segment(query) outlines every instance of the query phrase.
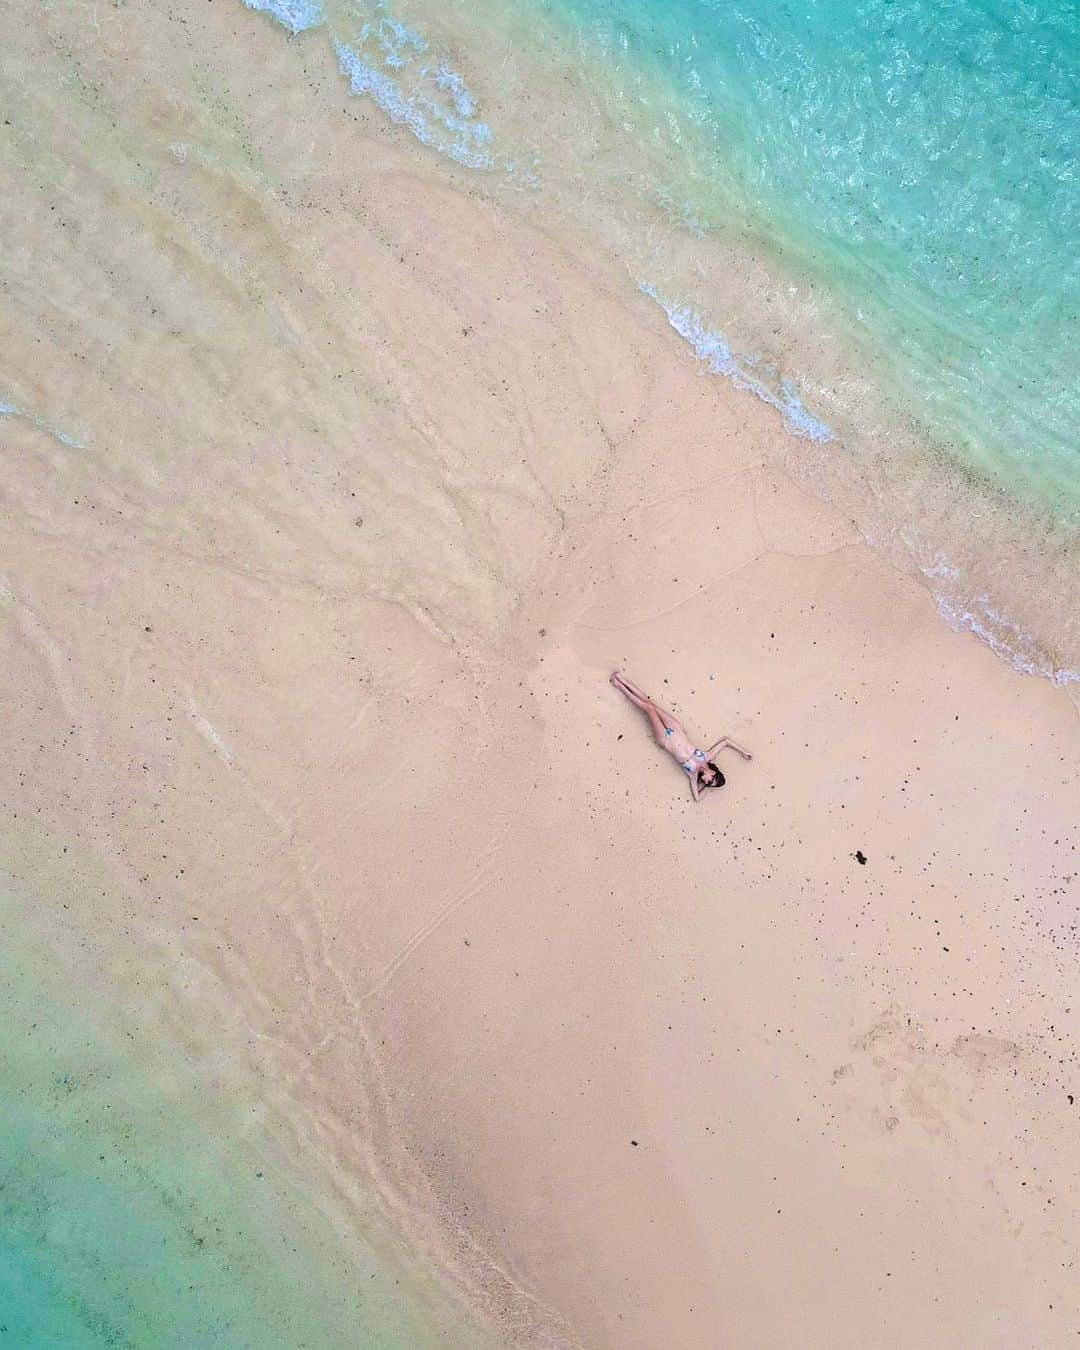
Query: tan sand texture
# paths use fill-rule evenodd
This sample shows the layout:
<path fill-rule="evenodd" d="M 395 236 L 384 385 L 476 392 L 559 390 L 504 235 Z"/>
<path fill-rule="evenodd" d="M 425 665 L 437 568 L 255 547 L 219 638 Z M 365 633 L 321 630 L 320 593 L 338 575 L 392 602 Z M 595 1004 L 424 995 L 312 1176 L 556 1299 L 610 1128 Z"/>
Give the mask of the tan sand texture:
<path fill-rule="evenodd" d="M 326 62 L 243 8 L 219 1 L 198 7 L 99 7 L 43 6 L 32 24 L 9 23 L 0 68 L 18 96 L 3 137 L 2 380 L 3 495 L 4 743 L 5 854 L 21 883 L 55 895 L 57 839 L 108 872 L 104 893 L 69 887 L 70 923 L 108 935 L 119 995 L 152 957 L 179 1039 L 253 1077 L 307 1166 L 358 1224 L 375 1212 L 401 1262 L 427 1265 L 509 1345 L 573 1345 L 598 1350 L 1068 1346 L 1080 1333 L 1077 1265 L 1077 707 L 1070 691 L 1022 676 L 940 621 L 927 594 L 871 550 L 853 525 L 785 476 L 783 430 L 771 411 L 699 372 L 657 312 L 613 265 L 476 195 L 468 173 L 436 160 L 348 94 Z M 705 743 L 728 731 L 755 752 L 700 804 L 607 677 L 617 667 L 675 710 Z"/>

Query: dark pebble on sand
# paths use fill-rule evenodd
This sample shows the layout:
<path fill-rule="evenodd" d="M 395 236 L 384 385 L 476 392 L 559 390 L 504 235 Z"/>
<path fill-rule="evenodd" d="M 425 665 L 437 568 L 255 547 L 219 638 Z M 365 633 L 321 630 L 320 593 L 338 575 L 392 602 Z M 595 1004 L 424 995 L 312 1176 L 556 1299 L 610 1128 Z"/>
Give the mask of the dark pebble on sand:
<path fill-rule="evenodd" d="M 638 1142 L 636 1139 L 632 1139 L 630 1142 L 632 1146 L 636 1147 L 638 1146 Z"/>
<path fill-rule="evenodd" d="M 857 850 L 854 856 L 857 862 L 861 865 L 865 865 L 868 860 L 866 855 L 861 850 Z"/>

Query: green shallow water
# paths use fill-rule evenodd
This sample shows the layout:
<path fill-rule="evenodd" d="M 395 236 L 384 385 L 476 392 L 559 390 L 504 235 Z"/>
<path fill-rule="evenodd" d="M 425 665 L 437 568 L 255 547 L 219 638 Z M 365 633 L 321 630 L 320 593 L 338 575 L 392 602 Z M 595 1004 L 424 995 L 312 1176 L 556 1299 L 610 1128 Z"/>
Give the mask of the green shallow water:
<path fill-rule="evenodd" d="M 0 1072 L 0 1344 L 27 1350 L 87 1350 L 108 1347 L 218 1347 L 224 1350 L 349 1346 L 373 1350 L 402 1350 L 441 1343 L 372 1249 L 331 1217 L 310 1174 L 284 1151 L 253 1100 L 230 1084 L 222 1064 L 189 1064 L 149 1001 L 95 996 L 86 977 L 86 939 L 71 944 L 54 932 L 47 943 L 28 940 L 26 907 L 0 895 L 3 1051 Z"/>

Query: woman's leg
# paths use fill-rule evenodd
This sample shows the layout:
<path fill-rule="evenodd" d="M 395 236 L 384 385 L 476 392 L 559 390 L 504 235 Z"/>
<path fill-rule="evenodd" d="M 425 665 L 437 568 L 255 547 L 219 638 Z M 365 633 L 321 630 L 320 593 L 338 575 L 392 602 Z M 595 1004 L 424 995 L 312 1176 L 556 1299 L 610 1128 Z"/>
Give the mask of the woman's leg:
<path fill-rule="evenodd" d="M 659 745 L 666 746 L 667 738 L 667 727 L 656 708 L 650 704 L 645 709 L 655 737 Z"/>
<path fill-rule="evenodd" d="M 633 703 L 643 711 L 653 706 L 652 701 L 648 696 L 626 681 L 616 672 L 611 677 L 611 683 Z"/>
<path fill-rule="evenodd" d="M 647 695 L 616 672 L 611 677 L 612 683 L 637 705 L 642 708 L 651 707 L 658 713 L 665 724 L 678 730 L 683 730 L 681 722 L 672 714 L 659 705 Z"/>
<path fill-rule="evenodd" d="M 665 744 L 667 736 L 667 727 L 670 725 L 678 727 L 678 723 L 671 719 L 649 699 L 646 695 L 624 680 L 618 673 L 614 673 L 611 678 L 612 684 L 647 715 L 656 739 L 661 745 Z"/>
<path fill-rule="evenodd" d="M 611 682 L 641 708 L 653 702 L 648 695 L 627 680 L 618 672 L 614 672 L 611 677 Z"/>

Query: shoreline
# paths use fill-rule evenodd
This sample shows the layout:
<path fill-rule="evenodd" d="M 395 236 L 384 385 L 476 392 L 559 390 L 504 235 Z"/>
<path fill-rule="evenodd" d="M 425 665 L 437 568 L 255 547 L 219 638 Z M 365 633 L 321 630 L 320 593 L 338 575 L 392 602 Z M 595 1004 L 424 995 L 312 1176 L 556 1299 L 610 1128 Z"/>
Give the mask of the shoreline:
<path fill-rule="evenodd" d="M 390 138 L 413 138 L 443 161 L 444 175 L 538 230 L 617 264 L 672 317 L 676 310 L 691 318 L 693 331 L 680 333 L 707 365 L 721 348 L 723 373 L 773 405 L 797 435 L 833 442 L 825 454 L 796 442 L 788 450 L 793 474 L 859 520 L 865 536 L 932 588 L 944 621 L 973 632 L 1018 669 L 1065 684 L 1080 680 L 1080 589 L 1080 543 L 1074 507 L 1068 520 L 1054 515 L 1052 505 L 1067 484 L 1037 484 L 972 452 L 958 453 L 947 423 L 929 429 L 906 397 L 904 381 L 884 379 L 883 354 L 862 334 L 847 302 L 829 294 L 829 276 L 811 266 L 806 248 L 771 244 L 744 221 L 714 222 L 710 232 L 673 208 L 659 144 L 632 134 L 634 100 L 617 86 L 605 52 L 553 13 L 533 17 L 543 30 L 514 41 L 523 15 L 491 5 L 479 12 L 427 12 L 421 2 L 403 14 L 417 31 L 383 16 L 362 41 L 364 77 L 349 97 L 381 118 Z M 543 139 L 517 92 L 549 84 L 560 89 L 560 122 L 572 148 Z M 687 113 L 656 69 L 623 72 L 660 121 Z M 314 52 L 347 34 L 332 3 L 311 40 Z M 462 34 L 479 28 L 492 45 L 487 68 Z M 601 93 L 586 84 L 585 68 L 600 78 Z"/>
<path fill-rule="evenodd" d="M 294 85 L 293 49 L 247 14 L 214 7 L 175 40 L 167 15 L 115 15 L 111 74 L 133 87 L 107 163 L 74 113 L 55 132 L 72 165 L 60 202 L 81 229 L 59 234 L 47 196 L 26 196 L 13 238 L 35 237 L 39 284 L 21 290 L 5 328 L 20 408 L 70 424 L 28 391 L 66 388 L 88 431 L 78 451 L 27 422 L 4 421 L 7 589 L 46 637 L 36 649 L 13 627 L 8 699 L 24 710 L 5 769 L 8 800 L 28 780 L 43 805 L 50 843 L 95 823 L 94 848 L 116 867 L 107 894 L 73 914 L 125 958 L 151 937 L 176 940 L 187 968 L 230 992 L 236 1045 L 357 1206 L 379 1210 L 415 1256 L 478 1306 L 505 1345 L 764 1350 L 777 1344 L 1050 1344 L 1079 1309 L 1061 1259 L 1076 1246 L 1072 1067 L 1076 1037 L 1068 897 L 1076 876 L 1076 694 L 1013 672 L 975 640 L 948 631 L 925 590 L 867 545 L 846 515 L 793 482 L 779 419 L 741 392 L 702 378 L 658 312 L 639 326 L 618 268 L 512 215 L 397 138 L 321 69 Z M 736 734 L 756 759 L 700 807 L 605 681 L 617 665 L 705 735 Z M 79 709 L 80 753 L 58 746 L 59 775 L 35 757 Z M 231 97 L 209 115 L 190 91 L 193 71 Z M 197 1028 L 208 1010 L 195 980 L 176 1005 Z M 168 54 L 149 86 L 138 51 Z M 44 860 L 28 857 L 23 881 L 50 877 Z"/>

